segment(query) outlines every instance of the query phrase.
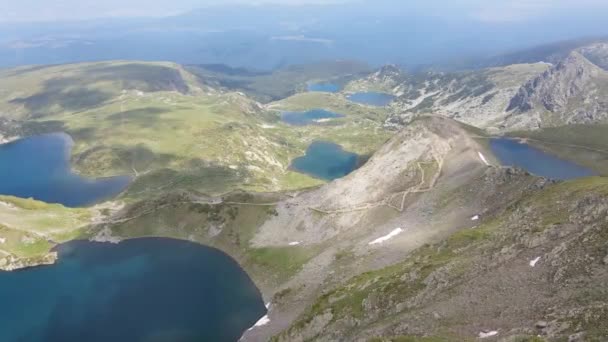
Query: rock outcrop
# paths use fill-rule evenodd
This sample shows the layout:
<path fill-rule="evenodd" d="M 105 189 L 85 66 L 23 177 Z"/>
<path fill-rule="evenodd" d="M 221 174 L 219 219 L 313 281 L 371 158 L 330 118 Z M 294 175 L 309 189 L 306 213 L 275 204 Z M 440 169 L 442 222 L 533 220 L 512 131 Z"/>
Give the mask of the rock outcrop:
<path fill-rule="evenodd" d="M 507 111 L 512 112 L 515 120 L 521 119 L 521 115 L 534 115 L 540 119 L 542 114 L 548 112 L 554 120 L 564 124 L 581 123 L 590 123 L 603 121 L 608 118 L 608 103 L 605 99 L 608 94 L 608 72 L 592 63 L 581 54 L 575 51 L 562 61 L 521 87 L 517 94 L 511 99 Z"/>
<path fill-rule="evenodd" d="M 43 265 L 51 265 L 55 263 L 58 258 L 57 252 L 52 252 L 44 255 L 40 257 L 28 258 L 21 258 L 11 254 L 11 255 L 0 256 L 0 270 L 5 271 L 12 271 L 31 267 L 35 267 Z"/>
<path fill-rule="evenodd" d="M 572 50 L 554 64 L 543 62 L 528 64 L 516 64 L 479 70 L 448 73 L 430 72 L 408 75 L 399 74 L 395 71 L 379 71 L 366 79 L 367 83 L 373 84 L 375 79 L 382 85 L 391 84 L 390 91 L 398 97 L 392 106 L 392 113 L 386 121 L 386 127 L 401 128 L 418 115 L 431 113 L 442 115 L 482 128 L 495 132 L 502 132 L 516 130 L 532 130 L 540 128 L 572 124 L 583 124 L 605 122 L 608 118 L 608 42 L 595 42 Z"/>

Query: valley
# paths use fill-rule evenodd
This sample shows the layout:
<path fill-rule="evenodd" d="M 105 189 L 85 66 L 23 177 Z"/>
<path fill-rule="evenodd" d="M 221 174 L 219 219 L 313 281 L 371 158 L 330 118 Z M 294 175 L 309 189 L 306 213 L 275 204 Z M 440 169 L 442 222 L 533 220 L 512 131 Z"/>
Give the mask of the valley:
<path fill-rule="evenodd" d="M 259 306 L 244 322 L 262 314 L 260 304 L 266 303 L 266 315 L 242 335 L 244 341 L 377 341 L 469 341 L 490 334 L 488 340 L 523 341 L 561 341 L 583 333 L 583 340 L 601 341 L 608 333 L 604 324 L 608 316 L 606 284 L 608 199 L 606 124 L 608 119 L 606 43 L 595 42 L 566 51 L 560 60 L 494 66 L 483 69 L 447 72 L 429 70 L 415 73 L 390 65 L 373 71 L 355 62 L 338 61 L 285 68 L 274 72 L 257 72 L 216 65 L 182 65 L 166 62 L 116 61 L 0 69 L 0 136 L 9 142 L 0 147 L 0 153 L 28 140 L 60 133 L 72 138 L 71 152 L 59 160 L 64 169 L 87 184 L 111 177 L 128 177 L 126 183 L 104 195 L 80 202 L 32 199 L 14 197 L 26 191 L 0 195 L 0 269 L 8 271 L 45 264 L 69 269 L 74 256 L 66 254 L 67 264 L 58 259 L 70 244 L 104 242 L 118 250 L 128 244 L 181 240 L 219 250 L 237 261 L 261 293 L 247 298 Z M 30 154 L 48 155 L 39 146 Z M 37 172 L 45 171 L 45 164 L 33 165 Z M 6 179 L 26 172 L 7 172 Z M 71 194 L 84 190 L 75 185 Z"/>

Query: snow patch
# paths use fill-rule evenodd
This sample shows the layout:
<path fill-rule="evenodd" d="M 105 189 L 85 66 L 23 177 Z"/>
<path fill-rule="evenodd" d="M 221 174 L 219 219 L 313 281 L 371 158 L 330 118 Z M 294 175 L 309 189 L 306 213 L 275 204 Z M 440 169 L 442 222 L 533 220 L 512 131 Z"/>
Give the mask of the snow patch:
<path fill-rule="evenodd" d="M 6 242 L 6 238 L 0 238 L 0 244 L 5 244 Z"/>
<path fill-rule="evenodd" d="M 295 242 L 291 242 L 287 245 L 292 246 L 296 246 L 301 244 L 301 242 L 299 241 L 293 241 Z"/>
<path fill-rule="evenodd" d="M 529 264 L 531 267 L 535 267 L 535 266 L 537 263 L 541 258 L 542 257 L 538 257 L 534 259 L 529 262 Z"/>
<path fill-rule="evenodd" d="M 247 330 L 251 330 L 257 327 L 263 326 L 269 323 L 270 321 L 270 320 L 268 316 L 269 315 L 265 315 L 261 318 L 250 328 Z"/>
<path fill-rule="evenodd" d="M 498 331 L 481 331 L 478 336 L 483 339 L 484 338 L 490 337 L 498 335 Z"/>
<path fill-rule="evenodd" d="M 482 153 L 478 151 L 478 154 L 481 160 L 488 166 L 492 165 L 490 164 Z"/>
<path fill-rule="evenodd" d="M 264 129 L 269 129 L 276 128 L 276 125 L 265 124 L 262 124 L 258 126 Z"/>
<path fill-rule="evenodd" d="M 257 327 L 263 326 L 269 323 L 270 321 L 270 317 L 269 319 L 268 314 L 266 314 L 255 323 L 252 327 L 247 330 L 250 331 Z M 271 303 L 269 302 L 265 304 L 266 309 L 268 310 L 270 309 Z"/>
<path fill-rule="evenodd" d="M 480 216 L 478 215 L 474 215 L 476 216 L 472 216 L 471 219 L 472 221 L 476 221 L 480 219 Z"/>
<path fill-rule="evenodd" d="M 331 118 L 321 118 L 323 119 L 318 119 L 314 120 L 314 122 L 319 123 L 323 123 L 328 122 L 332 120 Z"/>
<path fill-rule="evenodd" d="M 396 228 L 388 234 L 381 237 L 369 243 L 369 245 L 381 244 L 382 243 L 398 235 L 404 231 L 402 228 Z"/>

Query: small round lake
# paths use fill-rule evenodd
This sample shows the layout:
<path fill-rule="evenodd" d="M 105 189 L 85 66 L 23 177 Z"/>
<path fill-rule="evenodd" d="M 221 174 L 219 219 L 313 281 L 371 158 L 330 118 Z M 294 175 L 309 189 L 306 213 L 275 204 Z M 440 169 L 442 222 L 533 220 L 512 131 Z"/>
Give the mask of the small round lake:
<path fill-rule="evenodd" d="M 491 139 L 490 144 L 491 150 L 503 165 L 514 166 L 520 167 L 533 174 L 553 179 L 561 180 L 565 180 L 596 175 L 593 171 L 573 163 L 548 154 L 539 149 L 513 139 L 503 138 L 498 139 Z"/>
<path fill-rule="evenodd" d="M 74 207 L 88 205 L 115 196 L 124 190 L 131 181 L 131 177 L 127 176 L 113 177 L 94 180 L 84 178 L 72 172 L 70 165 L 70 155 L 72 140 L 66 133 L 54 133 L 20 139 L 0 146 L 0 194 L 26 198 L 32 198 L 51 203 L 60 203 L 67 206 Z"/>
<path fill-rule="evenodd" d="M 333 83 L 309 83 L 307 86 L 307 90 L 310 92 L 321 92 L 336 93 L 340 91 L 341 90 L 341 86 Z"/>
<path fill-rule="evenodd" d="M 359 164 L 359 155 L 346 151 L 339 145 L 330 142 L 314 141 L 308 148 L 305 156 L 294 159 L 290 166 L 296 171 L 310 175 L 316 178 L 327 180 L 332 180 L 346 176 L 357 168 Z"/>
<path fill-rule="evenodd" d="M 350 101 L 361 104 L 373 106 L 386 106 L 392 102 L 395 97 L 389 94 L 378 92 L 359 92 L 350 95 L 347 97 Z"/>
<path fill-rule="evenodd" d="M 329 120 L 337 118 L 344 117 L 344 115 L 321 109 L 313 109 L 313 110 L 298 112 L 281 112 L 281 120 L 286 123 L 291 125 L 298 126 L 302 126 L 321 123 Z"/>
<path fill-rule="evenodd" d="M 266 312 L 260 293 L 247 275 L 234 260 L 217 250 L 186 241 L 156 238 L 129 240 L 116 244 L 75 241 L 58 246 L 59 259 L 57 264 L 11 272 L 0 272 L 0 341 L 56 342 L 159 341 L 181 341 L 185 342 L 212 341 L 235 341 Z"/>

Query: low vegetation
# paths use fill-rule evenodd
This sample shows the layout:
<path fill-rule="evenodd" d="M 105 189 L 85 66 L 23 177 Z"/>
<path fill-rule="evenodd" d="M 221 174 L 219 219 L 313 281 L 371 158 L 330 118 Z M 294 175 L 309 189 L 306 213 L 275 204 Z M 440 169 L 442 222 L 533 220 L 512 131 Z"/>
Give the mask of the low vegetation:
<path fill-rule="evenodd" d="M 239 78 L 252 82 L 246 89 L 272 94 L 272 99 L 290 95 L 297 88 L 281 94 L 287 88 L 276 80 L 301 85 L 325 77 L 340 77 L 365 71 L 364 67 L 353 63 L 341 62 L 283 69 L 274 74 L 256 73 L 208 66 L 184 68 L 172 63 L 105 62 L 4 70 L 3 81 L 7 90 L 0 95 L 0 108 L 14 120 L 22 122 L 20 136 L 64 130 L 73 138 L 72 165 L 77 172 L 91 178 L 128 174 L 135 176 L 135 181 L 123 197 L 130 202 L 160 194 L 169 189 L 192 189 L 216 195 L 236 189 L 256 191 L 274 191 L 320 185 L 319 181 L 289 170 L 291 160 L 303 154 L 313 140 L 327 140 L 343 145 L 347 150 L 369 155 L 391 135 L 380 127 L 387 114 L 381 109 L 372 110 L 348 102 L 342 97 L 319 93 L 304 93 L 264 106 L 239 93 L 231 91 L 240 87 L 225 87 L 212 82 L 213 77 L 226 79 Z M 303 110 L 321 108 L 341 112 L 345 117 L 330 122 L 300 127 L 289 126 L 279 121 L 280 110 Z M 206 78 L 209 73 L 216 76 Z"/>
<path fill-rule="evenodd" d="M 58 204 L 50 204 L 30 199 L 25 199 L 8 196 L 0 196 L 0 259 L 9 255 L 21 258 L 37 257 L 45 254 L 58 243 L 68 241 L 80 235 L 82 231 L 90 222 L 94 213 L 93 209 L 81 209 L 67 208 Z"/>

